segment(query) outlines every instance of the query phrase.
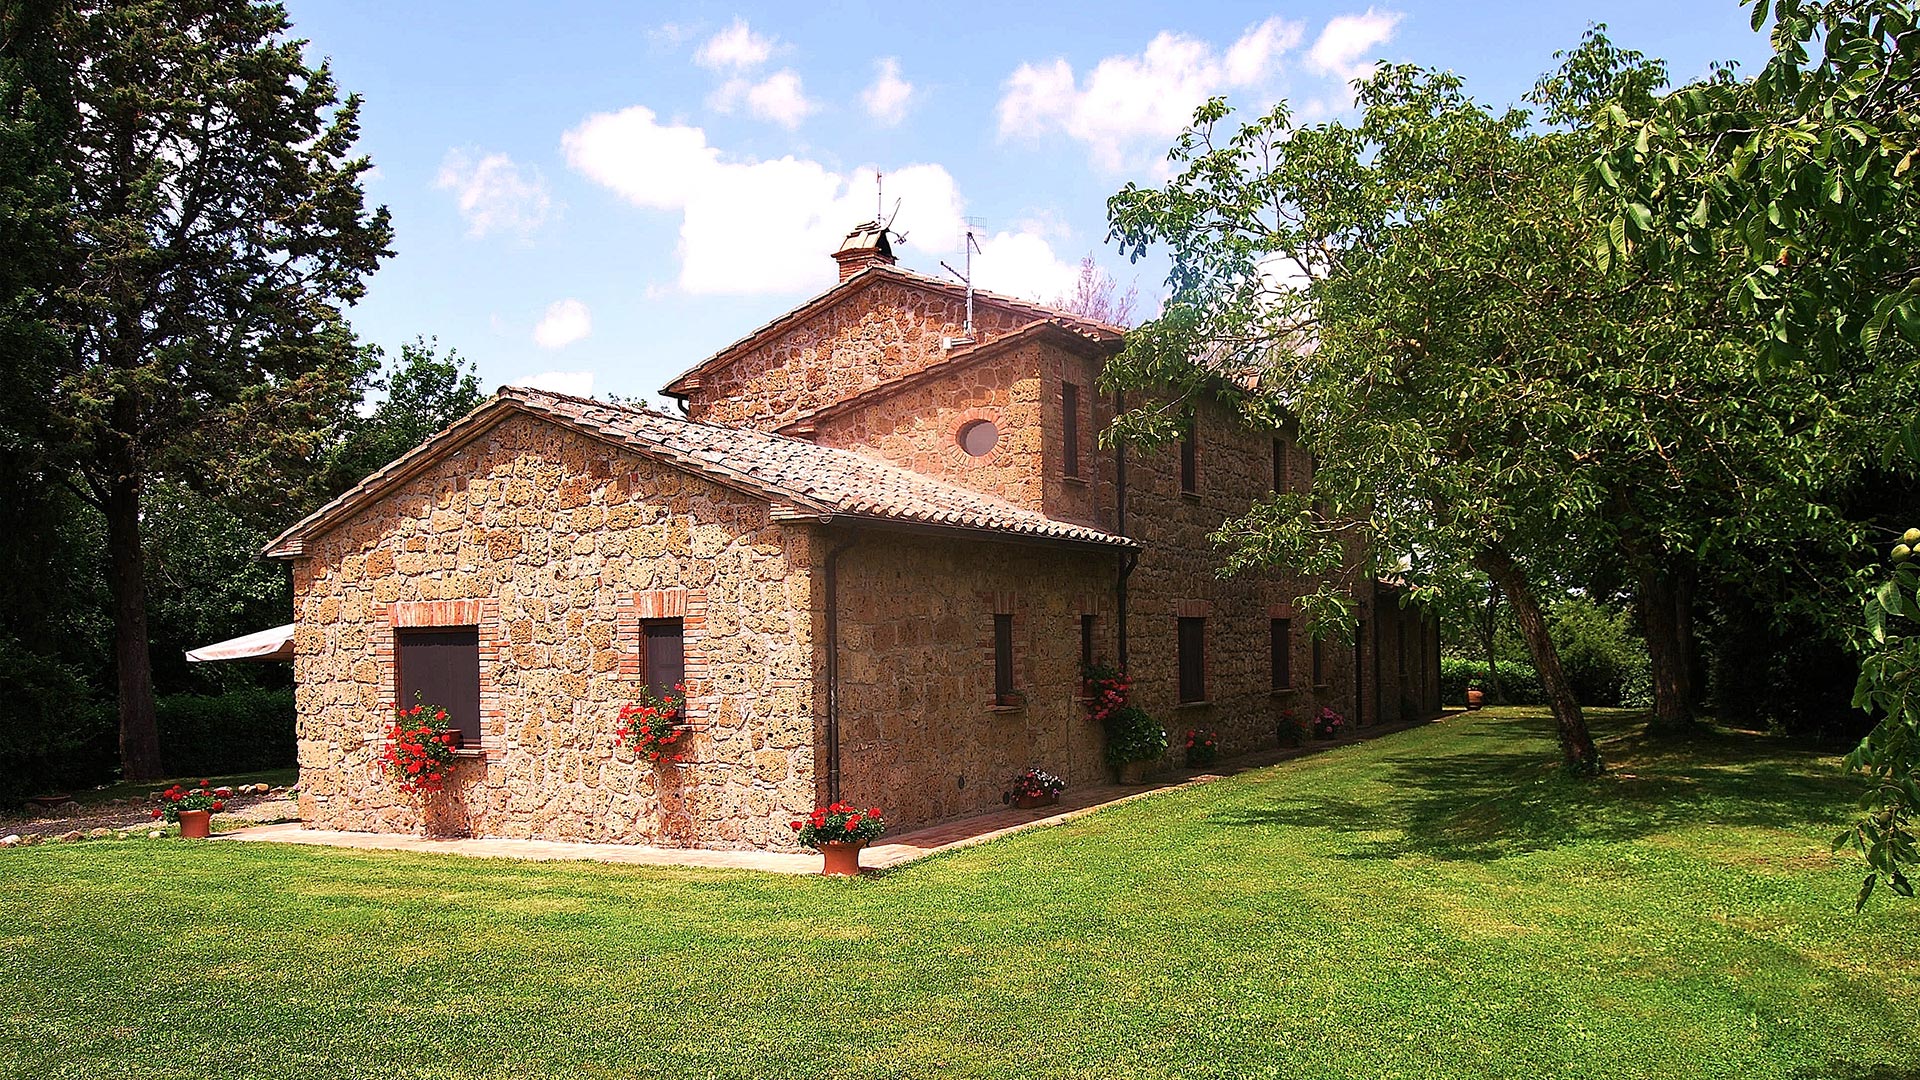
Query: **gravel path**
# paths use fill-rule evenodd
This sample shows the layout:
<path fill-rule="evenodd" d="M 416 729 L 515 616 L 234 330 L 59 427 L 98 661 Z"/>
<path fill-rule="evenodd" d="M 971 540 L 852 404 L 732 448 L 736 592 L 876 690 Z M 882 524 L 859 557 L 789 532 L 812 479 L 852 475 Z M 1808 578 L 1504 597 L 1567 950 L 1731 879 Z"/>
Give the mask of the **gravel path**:
<path fill-rule="evenodd" d="M 29 805 L 23 812 L 0 812 L 0 838 L 18 836 L 20 845 L 49 840 L 89 837 L 126 832 L 142 833 L 171 827 L 151 816 L 152 799 L 134 797 L 97 802 L 76 802 L 44 809 Z M 298 812 L 294 788 L 271 787 L 263 793 L 237 794 L 227 800 L 227 809 L 215 815 L 216 828 L 222 829 L 298 820 Z"/>

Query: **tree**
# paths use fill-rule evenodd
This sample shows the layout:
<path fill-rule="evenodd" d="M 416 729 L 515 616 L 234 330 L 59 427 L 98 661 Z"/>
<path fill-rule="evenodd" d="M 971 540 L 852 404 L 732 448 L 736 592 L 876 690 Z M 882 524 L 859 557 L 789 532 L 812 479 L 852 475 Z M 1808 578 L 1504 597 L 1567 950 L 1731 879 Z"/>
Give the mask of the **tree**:
<path fill-rule="evenodd" d="M 160 776 L 148 639 L 143 507 L 153 480 L 169 476 L 230 497 L 279 491 L 328 445 L 356 399 L 367 368 L 339 314 L 387 252 L 391 231 L 385 209 L 367 210 L 360 181 L 371 163 L 353 154 L 360 100 L 340 96 L 327 65 L 308 66 L 280 5 L 236 0 L 144 0 L 133 3 L 9 3 L 0 9 L 0 121 L 8 138 L 45 148 L 28 176 L 8 174 L 7 203 L 51 240 L 32 246 L 33 275 L 4 314 L 15 334 L 57 339 L 60 350 L 17 389 L 12 429 L 27 434 L 48 467 L 105 516 L 123 771 L 134 780 Z"/>
<path fill-rule="evenodd" d="M 1052 306 L 1111 325 L 1123 327 L 1132 325 L 1138 300 L 1137 285 L 1130 285 L 1123 294 L 1119 291 L 1117 280 L 1097 264 L 1093 255 L 1089 252 L 1080 262 L 1073 293 L 1055 298 Z"/>
<path fill-rule="evenodd" d="M 450 348 L 443 359 L 438 353 L 438 339 L 418 338 L 402 346 L 400 359 L 375 378 L 370 389 L 385 395 L 367 416 L 355 422 L 329 458 L 325 472 L 328 497 L 338 493 L 407 452 L 477 406 L 485 399 L 474 368 Z"/>

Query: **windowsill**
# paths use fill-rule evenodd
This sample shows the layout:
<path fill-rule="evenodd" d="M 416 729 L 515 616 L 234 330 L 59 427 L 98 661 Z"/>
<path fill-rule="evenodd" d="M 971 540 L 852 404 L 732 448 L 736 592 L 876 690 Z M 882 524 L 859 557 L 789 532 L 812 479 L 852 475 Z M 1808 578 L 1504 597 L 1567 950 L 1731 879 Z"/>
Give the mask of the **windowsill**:
<path fill-rule="evenodd" d="M 453 749 L 452 753 L 455 758 L 479 760 L 485 757 L 485 747 L 463 747 Z"/>
<path fill-rule="evenodd" d="M 1013 704 L 1006 704 L 995 702 L 987 706 L 989 712 L 1003 714 L 1024 711 L 1027 707 L 1025 703 Z"/>
<path fill-rule="evenodd" d="M 1303 688 L 1294 686 L 1288 686 L 1284 687 L 1277 687 L 1270 689 L 1269 696 L 1289 696 L 1296 693 Z"/>
<path fill-rule="evenodd" d="M 1179 702 L 1175 705 L 1176 709 L 1186 709 L 1211 707 L 1214 704 L 1209 700 L 1203 700 Z"/>
<path fill-rule="evenodd" d="M 1069 473 L 1063 473 L 1061 479 L 1065 482 L 1083 487 L 1088 486 L 1090 482 L 1088 478 L 1082 475 Z"/>
<path fill-rule="evenodd" d="M 1181 498 L 1195 501 L 1199 501 L 1201 494 L 1197 491 L 1192 491 L 1182 490 L 1179 494 Z"/>

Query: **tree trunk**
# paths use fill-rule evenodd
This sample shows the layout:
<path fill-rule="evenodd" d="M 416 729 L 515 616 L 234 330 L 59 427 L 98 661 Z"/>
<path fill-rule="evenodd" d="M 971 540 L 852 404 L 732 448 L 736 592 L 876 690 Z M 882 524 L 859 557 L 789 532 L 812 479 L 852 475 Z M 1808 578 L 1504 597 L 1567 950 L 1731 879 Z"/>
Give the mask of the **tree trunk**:
<path fill-rule="evenodd" d="M 1563 671 L 1545 617 L 1522 570 L 1501 547 L 1490 545 L 1475 555 L 1474 564 L 1499 586 L 1513 612 L 1535 665 L 1556 723 L 1565 766 L 1570 774 L 1580 776 L 1598 775 L 1602 768 L 1599 755 L 1585 723 L 1581 708 Z"/>
<path fill-rule="evenodd" d="M 124 781 L 149 781 L 163 777 L 158 737 L 149 649 L 141 524 L 141 484 L 130 468 L 117 470 L 106 482 L 103 509 L 107 524 L 109 580 L 114 616 L 114 639 L 119 711 L 119 741 Z"/>
<path fill-rule="evenodd" d="M 1655 712 L 1647 730 L 1655 734 L 1680 736 L 1698 729 L 1693 709 L 1690 591 L 1682 582 L 1683 573 L 1663 568 L 1647 567 L 1636 572 L 1635 603 L 1648 649 Z"/>
<path fill-rule="evenodd" d="M 1497 668 L 1496 651 L 1496 626 L 1497 612 L 1501 594 L 1497 585 L 1489 580 L 1488 594 L 1480 616 L 1476 621 L 1487 664 L 1487 684 L 1485 688 L 1488 704 L 1504 705 L 1507 701 Z"/>

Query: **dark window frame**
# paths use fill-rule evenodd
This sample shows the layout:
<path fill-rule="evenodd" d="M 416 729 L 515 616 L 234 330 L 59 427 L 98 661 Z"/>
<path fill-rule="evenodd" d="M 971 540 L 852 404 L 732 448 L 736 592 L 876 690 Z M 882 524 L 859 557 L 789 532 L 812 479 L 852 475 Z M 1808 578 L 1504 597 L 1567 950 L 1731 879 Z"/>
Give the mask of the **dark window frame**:
<path fill-rule="evenodd" d="M 1075 383 L 1062 382 L 1062 431 L 1064 448 L 1062 470 L 1066 477 L 1079 478 L 1081 474 L 1079 412 L 1080 414 L 1079 388 Z"/>
<path fill-rule="evenodd" d="M 1313 685 L 1317 687 L 1327 685 L 1327 676 L 1325 660 L 1325 645 L 1323 637 L 1315 636 L 1312 640 L 1312 673 Z"/>
<path fill-rule="evenodd" d="M 1287 617 L 1274 617 L 1270 619 L 1271 690 L 1287 690 L 1293 688 L 1291 619 Z"/>
<path fill-rule="evenodd" d="M 1179 442 L 1179 486 L 1181 495 L 1198 495 L 1197 436 L 1190 430 Z"/>
<path fill-rule="evenodd" d="M 1177 620 L 1176 635 L 1178 702 L 1183 705 L 1207 702 L 1206 689 L 1206 617 L 1180 616 Z"/>
<path fill-rule="evenodd" d="M 640 660 L 639 670 L 647 692 L 662 700 L 677 692 L 674 687 L 685 683 L 685 627 L 683 618 L 641 619 L 639 636 Z M 666 640 L 675 642 L 671 649 L 664 648 Z M 663 643 L 658 648 L 654 644 L 656 638 Z M 656 664 L 663 670 L 656 673 Z"/>
<path fill-rule="evenodd" d="M 1284 436 L 1275 436 L 1273 440 L 1273 480 L 1271 490 L 1277 494 L 1286 493 L 1291 489 L 1290 472 L 1290 452 Z"/>
<path fill-rule="evenodd" d="M 397 627 L 394 632 L 395 703 L 398 708 L 409 708 L 418 703 L 447 710 L 449 725 L 461 733 L 461 748 L 469 750 L 478 749 L 484 734 L 480 697 L 479 629 L 476 625 Z M 455 650 L 470 653 L 472 660 L 472 680 L 469 688 L 463 673 L 451 673 L 439 678 L 424 672 L 430 656 L 434 662 L 451 661 Z M 428 694 L 422 687 L 422 683 L 445 682 L 446 690 Z"/>
<path fill-rule="evenodd" d="M 1081 661 L 1083 673 L 1092 667 L 1095 661 L 1095 641 L 1097 616 L 1091 613 L 1084 613 L 1080 616 L 1081 650 Z"/>
<path fill-rule="evenodd" d="M 997 706 L 1011 706 L 1017 704 L 1018 692 L 1014 684 L 1013 640 L 1014 634 L 1014 615 L 1006 613 L 996 613 L 993 617 L 994 643 L 994 699 Z"/>

